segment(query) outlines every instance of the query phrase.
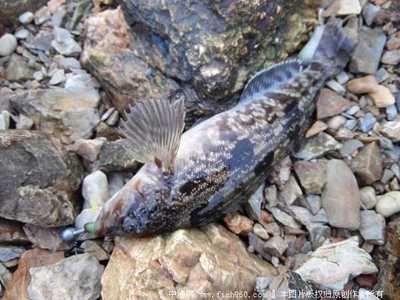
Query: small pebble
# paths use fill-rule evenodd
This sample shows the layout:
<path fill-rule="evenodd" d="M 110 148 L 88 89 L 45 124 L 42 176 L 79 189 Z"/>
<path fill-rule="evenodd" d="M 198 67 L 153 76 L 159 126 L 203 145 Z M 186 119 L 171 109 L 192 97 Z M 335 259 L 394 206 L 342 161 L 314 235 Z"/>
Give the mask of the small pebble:
<path fill-rule="evenodd" d="M 26 12 L 21 15 L 20 15 L 18 19 L 21 24 L 27 24 L 31 23 L 34 19 L 34 14 L 31 12 Z"/>
<path fill-rule="evenodd" d="M 65 76 L 64 70 L 60 69 L 54 72 L 49 82 L 49 85 L 57 85 L 65 81 L 66 77 Z"/>
<path fill-rule="evenodd" d="M 8 34 L 4 34 L 0 39 L 0 56 L 8 56 L 12 54 L 15 50 L 17 47 L 17 40 L 15 36 L 7 33 Z"/>
<path fill-rule="evenodd" d="M 18 30 L 15 34 L 15 37 L 20 40 L 23 40 L 28 38 L 30 33 L 28 30 L 24 29 L 22 29 Z"/>
<path fill-rule="evenodd" d="M 361 205 L 361 207 L 364 209 L 370 209 L 374 208 L 377 202 L 377 200 L 374 187 L 369 186 L 367 186 L 360 189 Z"/>
<path fill-rule="evenodd" d="M 397 116 L 398 112 L 395 104 L 393 104 L 387 107 L 386 108 L 386 112 L 387 120 L 391 121 L 395 119 Z"/>
<path fill-rule="evenodd" d="M 376 123 L 376 119 L 371 113 L 367 113 L 364 117 L 360 119 L 359 127 L 362 132 L 367 133 L 371 131 Z"/>

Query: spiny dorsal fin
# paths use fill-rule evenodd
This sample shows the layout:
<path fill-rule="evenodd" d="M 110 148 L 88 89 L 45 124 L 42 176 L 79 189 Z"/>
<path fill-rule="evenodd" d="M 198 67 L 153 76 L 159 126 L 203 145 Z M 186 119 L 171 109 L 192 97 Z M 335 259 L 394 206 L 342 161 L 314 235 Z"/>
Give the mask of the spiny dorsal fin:
<path fill-rule="evenodd" d="M 120 125 L 120 129 L 123 135 L 129 139 L 129 151 L 133 152 L 134 157 L 139 161 L 145 163 L 150 162 L 154 162 L 164 171 L 171 171 L 180 143 L 180 138 L 184 128 L 185 110 L 183 99 L 172 104 L 165 100 L 150 100 L 136 104 L 127 115 L 127 120 Z"/>
<path fill-rule="evenodd" d="M 303 65 L 301 61 L 296 59 L 292 59 L 282 63 L 274 65 L 255 74 L 249 81 L 246 85 L 240 99 L 240 102 L 244 102 L 266 92 L 275 90 L 279 88 L 279 86 L 286 83 L 293 78 L 297 74 L 302 71 Z"/>

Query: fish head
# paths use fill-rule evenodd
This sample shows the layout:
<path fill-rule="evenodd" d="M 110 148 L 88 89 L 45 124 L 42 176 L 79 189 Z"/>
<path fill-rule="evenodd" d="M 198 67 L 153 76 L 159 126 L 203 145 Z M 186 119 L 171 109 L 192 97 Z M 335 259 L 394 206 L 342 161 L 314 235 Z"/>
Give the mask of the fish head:
<path fill-rule="evenodd" d="M 165 227 L 165 213 L 170 195 L 170 175 L 163 173 L 156 165 L 146 164 L 117 194 L 104 205 L 95 223 L 87 224 L 86 230 L 102 236 L 108 235 L 148 236 L 162 231 Z"/>

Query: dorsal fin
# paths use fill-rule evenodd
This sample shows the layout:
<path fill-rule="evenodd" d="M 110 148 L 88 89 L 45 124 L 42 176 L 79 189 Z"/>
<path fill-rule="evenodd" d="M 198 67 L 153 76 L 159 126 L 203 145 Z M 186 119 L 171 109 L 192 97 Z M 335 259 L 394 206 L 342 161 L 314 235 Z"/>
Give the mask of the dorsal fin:
<path fill-rule="evenodd" d="M 300 60 L 295 59 L 291 59 L 282 63 L 274 65 L 255 74 L 249 81 L 246 85 L 242 93 L 240 100 L 241 103 L 249 100 L 259 96 L 264 93 L 278 89 L 281 85 L 286 83 L 294 77 L 297 73 L 301 72 L 304 66 Z"/>
<path fill-rule="evenodd" d="M 129 149 L 137 160 L 144 163 L 150 162 L 154 162 L 164 171 L 172 171 L 173 164 L 179 147 L 181 135 L 184 129 L 185 109 L 183 99 L 172 104 L 165 100 L 150 100 L 136 104 L 127 115 L 127 120 L 122 122 L 120 126 L 120 131 L 129 141 Z"/>

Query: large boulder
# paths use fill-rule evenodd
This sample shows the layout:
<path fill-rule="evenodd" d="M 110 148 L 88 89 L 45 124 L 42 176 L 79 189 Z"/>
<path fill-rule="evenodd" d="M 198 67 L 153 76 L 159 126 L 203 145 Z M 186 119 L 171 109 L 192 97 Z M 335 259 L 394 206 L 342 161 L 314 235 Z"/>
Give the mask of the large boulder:
<path fill-rule="evenodd" d="M 317 0 L 305 1 L 271 1 L 265 0 L 259 1 L 235 2 L 198 0 L 189 2 L 181 1 L 160 1 L 120 0 L 121 9 L 105 11 L 90 18 L 86 25 L 86 38 L 82 61 L 112 97 L 114 105 L 121 111 L 129 102 L 152 98 L 161 98 L 181 90 L 188 103 L 196 102 L 198 114 L 207 109 L 207 104 L 230 97 L 241 89 L 251 74 L 272 62 L 281 60 L 293 53 L 304 40 L 316 21 L 316 7 L 323 1 Z M 202 101 L 210 98 L 213 101 Z M 187 110 L 192 111 L 190 104 Z"/>
<path fill-rule="evenodd" d="M 202 229 L 179 230 L 173 233 L 155 237 L 138 239 L 128 238 L 118 238 L 113 253 L 102 278 L 102 299 L 106 300 L 129 299 L 203 299 L 205 293 L 210 297 L 217 298 L 235 290 L 251 295 L 255 287 L 257 277 L 262 276 L 268 277 L 276 275 L 275 269 L 268 263 L 248 253 L 242 241 L 236 236 L 221 226 L 210 225 Z"/>
<path fill-rule="evenodd" d="M 73 223 L 75 214 L 74 205 L 74 195 L 79 186 L 83 171 L 79 161 L 76 156 L 62 151 L 55 141 L 51 140 L 47 135 L 36 131 L 10 130 L 8 131 L 0 131 L 0 216 L 9 219 L 46 227 L 69 225 Z"/>

